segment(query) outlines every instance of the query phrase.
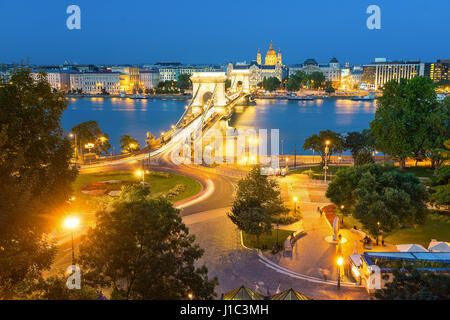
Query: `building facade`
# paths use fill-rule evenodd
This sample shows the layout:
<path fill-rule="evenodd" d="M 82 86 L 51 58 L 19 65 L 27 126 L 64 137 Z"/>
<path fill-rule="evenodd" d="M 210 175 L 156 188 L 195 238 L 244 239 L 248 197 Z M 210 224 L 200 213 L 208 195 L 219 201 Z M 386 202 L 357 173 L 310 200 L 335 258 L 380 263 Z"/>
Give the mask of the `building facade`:
<path fill-rule="evenodd" d="M 407 62 L 400 61 L 388 62 L 384 59 L 377 59 L 376 61 L 368 65 L 363 66 L 362 84 L 368 89 L 372 89 L 376 90 L 382 88 L 384 84 L 391 80 L 410 79 L 421 74 L 420 62 L 414 61 L 405 61 Z"/>
<path fill-rule="evenodd" d="M 175 66 L 169 65 L 171 66 L 163 66 L 159 67 L 159 81 L 172 81 L 177 80 L 180 74 L 187 74 L 192 76 L 194 72 L 221 72 L 225 71 L 217 66 L 201 66 L 191 65 L 183 66 L 181 65 Z"/>
<path fill-rule="evenodd" d="M 289 66 L 288 70 L 289 77 L 294 74 L 298 71 L 302 71 L 307 74 L 311 74 L 314 72 L 321 72 L 325 77 L 325 81 L 338 82 L 341 80 L 341 69 L 340 64 L 336 58 L 332 58 L 329 62 L 330 63 L 320 64 L 313 58 L 310 58 L 305 60 L 303 64 L 297 64 Z"/>
<path fill-rule="evenodd" d="M 434 83 L 438 83 L 449 82 L 450 80 L 450 59 L 446 59 L 446 60 L 441 59 L 434 63 L 425 63 L 423 64 L 424 72 L 424 76 L 429 77 Z"/>
<path fill-rule="evenodd" d="M 120 72 L 82 72 L 80 73 L 74 73 L 70 74 L 70 89 L 77 91 L 81 90 L 81 93 L 88 94 L 100 94 L 105 91 L 110 94 L 120 94 Z"/>
<path fill-rule="evenodd" d="M 145 90 L 150 89 L 148 90 L 153 89 L 157 87 L 159 82 L 159 71 L 155 70 L 143 70 L 145 71 L 140 71 L 140 82 L 141 88 Z"/>
<path fill-rule="evenodd" d="M 265 57 L 264 62 L 263 64 L 261 53 L 259 48 L 258 50 L 256 63 L 259 65 L 273 66 L 278 65 L 276 64 L 282 65 L 282 58 L 281 49 L 278 50 L 278 55 L 273 48 L 273 44 L 274 43 L 270 42 L 269 49 L 266 54 Z"/>

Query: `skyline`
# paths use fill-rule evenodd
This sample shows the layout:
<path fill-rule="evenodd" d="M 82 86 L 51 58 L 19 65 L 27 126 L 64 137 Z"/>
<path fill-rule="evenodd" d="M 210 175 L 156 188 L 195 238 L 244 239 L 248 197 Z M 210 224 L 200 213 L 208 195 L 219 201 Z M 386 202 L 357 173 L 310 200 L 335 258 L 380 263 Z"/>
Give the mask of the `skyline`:
<path fill-rule="evenodd" d="M 0 41 L 7 49 L 0 53 L 0 62 L 7 63 L 24 61 L 29 57 L 30 64 L 61 64 L 65 61 L 82 64 L 138 64 L 162 61 L 178 61 L 188 64 L 218 64 L 256 59 L 258 47 L 264 55 L 272 40 L 275 50 L 282 49 L 284 64 L 298 64 L 309 58 L 314 58 L 319 62 L 327 62 L 334 56 L 342 63 L 361 64 L 372 62 L 375 57 L 385 57 L 389 60 L 411 60 L 432 61 L 449 58 L 450 44 L 443 41 L 450 30 L 442 25 L 450 6 L 442 1 L 431 3 L 421 0 L 391 2 L 385 1 L 349 1 L 343 4 L 325 0 L 319 3 L 288 2 L 277 10 L 270 11 L 271 1 L 248 1 L 243 4 L 229 3 L 224 8 L 222 4 L 197 1 L 195 6 L 188 3 L 178 2 L 169 8 L 167 4 L 138 2 L 126 5 L 111 0 L 106 7 L 99 3 L 59 1 L 50 1 L 44 5 L 20 1 L 13 3 L 0 3 L 0 28 L 9 32 L 0 33 Z M 381 12 L 381 30 L 370 30 L 366 28 L 367 7 L 372 4 L 380 5 Z M 66 26 L 67 6 L 77 4 L 81 9 L 81 30 L 68 30 Z M 324 20 L 317 19 L 317 14 Z M 22 19 L 18 19 L 19 11 Z"/>

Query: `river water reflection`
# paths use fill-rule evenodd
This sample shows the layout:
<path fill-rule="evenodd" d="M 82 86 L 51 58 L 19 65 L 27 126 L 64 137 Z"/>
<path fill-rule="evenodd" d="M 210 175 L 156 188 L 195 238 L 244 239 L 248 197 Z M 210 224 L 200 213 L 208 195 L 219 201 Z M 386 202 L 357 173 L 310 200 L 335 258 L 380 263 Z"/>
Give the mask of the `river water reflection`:
<path fill-rule="evenodd" d="M 239 128 L 272 129 L 279 129 L 280 140 L 280 152 L 282 145 L 284 154 L 293 154 L 295 143 L 297 147 L 297 154 L 310 154 L 301 148 L 305 139 L 314 133 L 327 129 L 342 133 L 353 131 L 360 131 L 369 127 L 369 122 L 373 119 L 376 108 L 374 102 L 354 101 L 347 99 L 322 99 L 309 101 L 267 100 L 257 99 L 257 106 L 237 108 L 235 114 L 231 117 L 230 125 Z M 109 134 L 116 153 L 120 152 L 120 135 L 129 134 L 137 139 L 143 145 L 147 131 L 151 131 L 154 135 L 158 135 L 177 122 L 189 100 L 165 100 L 157 99 L 139 100 L 116 98 L 69 98 L 69 105 L 63 116 L 62 122 L 65 129 L 69 131 L 73 126 L 83 121 L 94 120 L 98 121 L 103 131 Z"/>

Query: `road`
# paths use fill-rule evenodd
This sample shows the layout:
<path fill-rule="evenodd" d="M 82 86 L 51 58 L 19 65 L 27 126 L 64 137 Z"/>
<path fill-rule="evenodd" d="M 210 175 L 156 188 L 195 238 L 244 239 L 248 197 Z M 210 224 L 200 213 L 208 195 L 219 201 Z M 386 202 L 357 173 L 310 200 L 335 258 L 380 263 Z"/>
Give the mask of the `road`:
<path fill-rule="evenodd" d="M 218 277 L 219 285 L 216 290 L 218 297 L 223 293 L 243 285 L 253 289 L 258 288 L 264 294 L 269 293 L 273 294 L 277 289 L 284 290 L 291 287 L 314 299 L 367 299 L 364 289 L 355 287 L 343 287 L 339 291 L 334 284 L 313 281 L 300 275 L 287 272 L 263 260 L 256 251 L 247 249 L 242 246 L 240 233 L 235 226 L 226 215 L 230 208 L 237 178 L 232 178 L 184 165 L 177 165 L 173 163 L 170 152 L 164 152 L 149 166 L 150 170 L 169 172 L 180 174 L 193 178 L 200 182 L 202 186 L 201 193 L 189 199 L 175 203 L 176 207 L 180 208 L 184 223 L 188 226 L 190 232 L 196 236 L 196 241 L 205 251 L 203 257 L 198 261 L 198 265 L 205 264 L 208 269 L 210 277 Z M 134 170 L 141 167 L 142 163 L 138 161 L 133 160 L 114 165 L 99 166 L 81 169 L 81 173 L 87 173 L 103 171 Z M 61 267 L 70 264 L 70 248 L 67 243 L 62 249 L 56 264 Z"/>

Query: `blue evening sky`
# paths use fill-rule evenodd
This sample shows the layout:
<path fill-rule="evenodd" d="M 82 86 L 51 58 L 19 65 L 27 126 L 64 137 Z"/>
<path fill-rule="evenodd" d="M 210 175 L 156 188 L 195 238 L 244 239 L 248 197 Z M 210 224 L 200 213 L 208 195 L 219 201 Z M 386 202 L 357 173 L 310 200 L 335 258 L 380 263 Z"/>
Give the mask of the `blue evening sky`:
<path fill-rule="evenodd" d="M 450 24 L 449 20 L 450 0 L 284 0 L 194 0 L 186 1 L 144 0 L 140 1 L 92 0 L 70 0 L 14 1 L 0 0 L 0 62 L 17 62 L 28 57 L 33 64 L 59 64 L 65 61 L 96 64 L 149 63 L 160 61 L 179 61 L 185 63 L 222 63 L 255 59 L 258 47 L 264 55 L 271 39 L 276 50 L 281 47 L 284 64 L 301 63 L 310 56 L 321 62 L 326 62 L 335 55 L 341 63 L 347 61 L 356 64 L 371 62 L 374 57 L 386 57 L 390 59 L 420 59 L 424 61 L 433 61 L 439 58 L 450 58 Z M 66 26 L 66 9 L 71 3 L 81 7 L 81 30 L 68 30 Z M 373 3 L 381 7 L 381 30 L 369 30 L 366 26 L 366 8 Z"/>

